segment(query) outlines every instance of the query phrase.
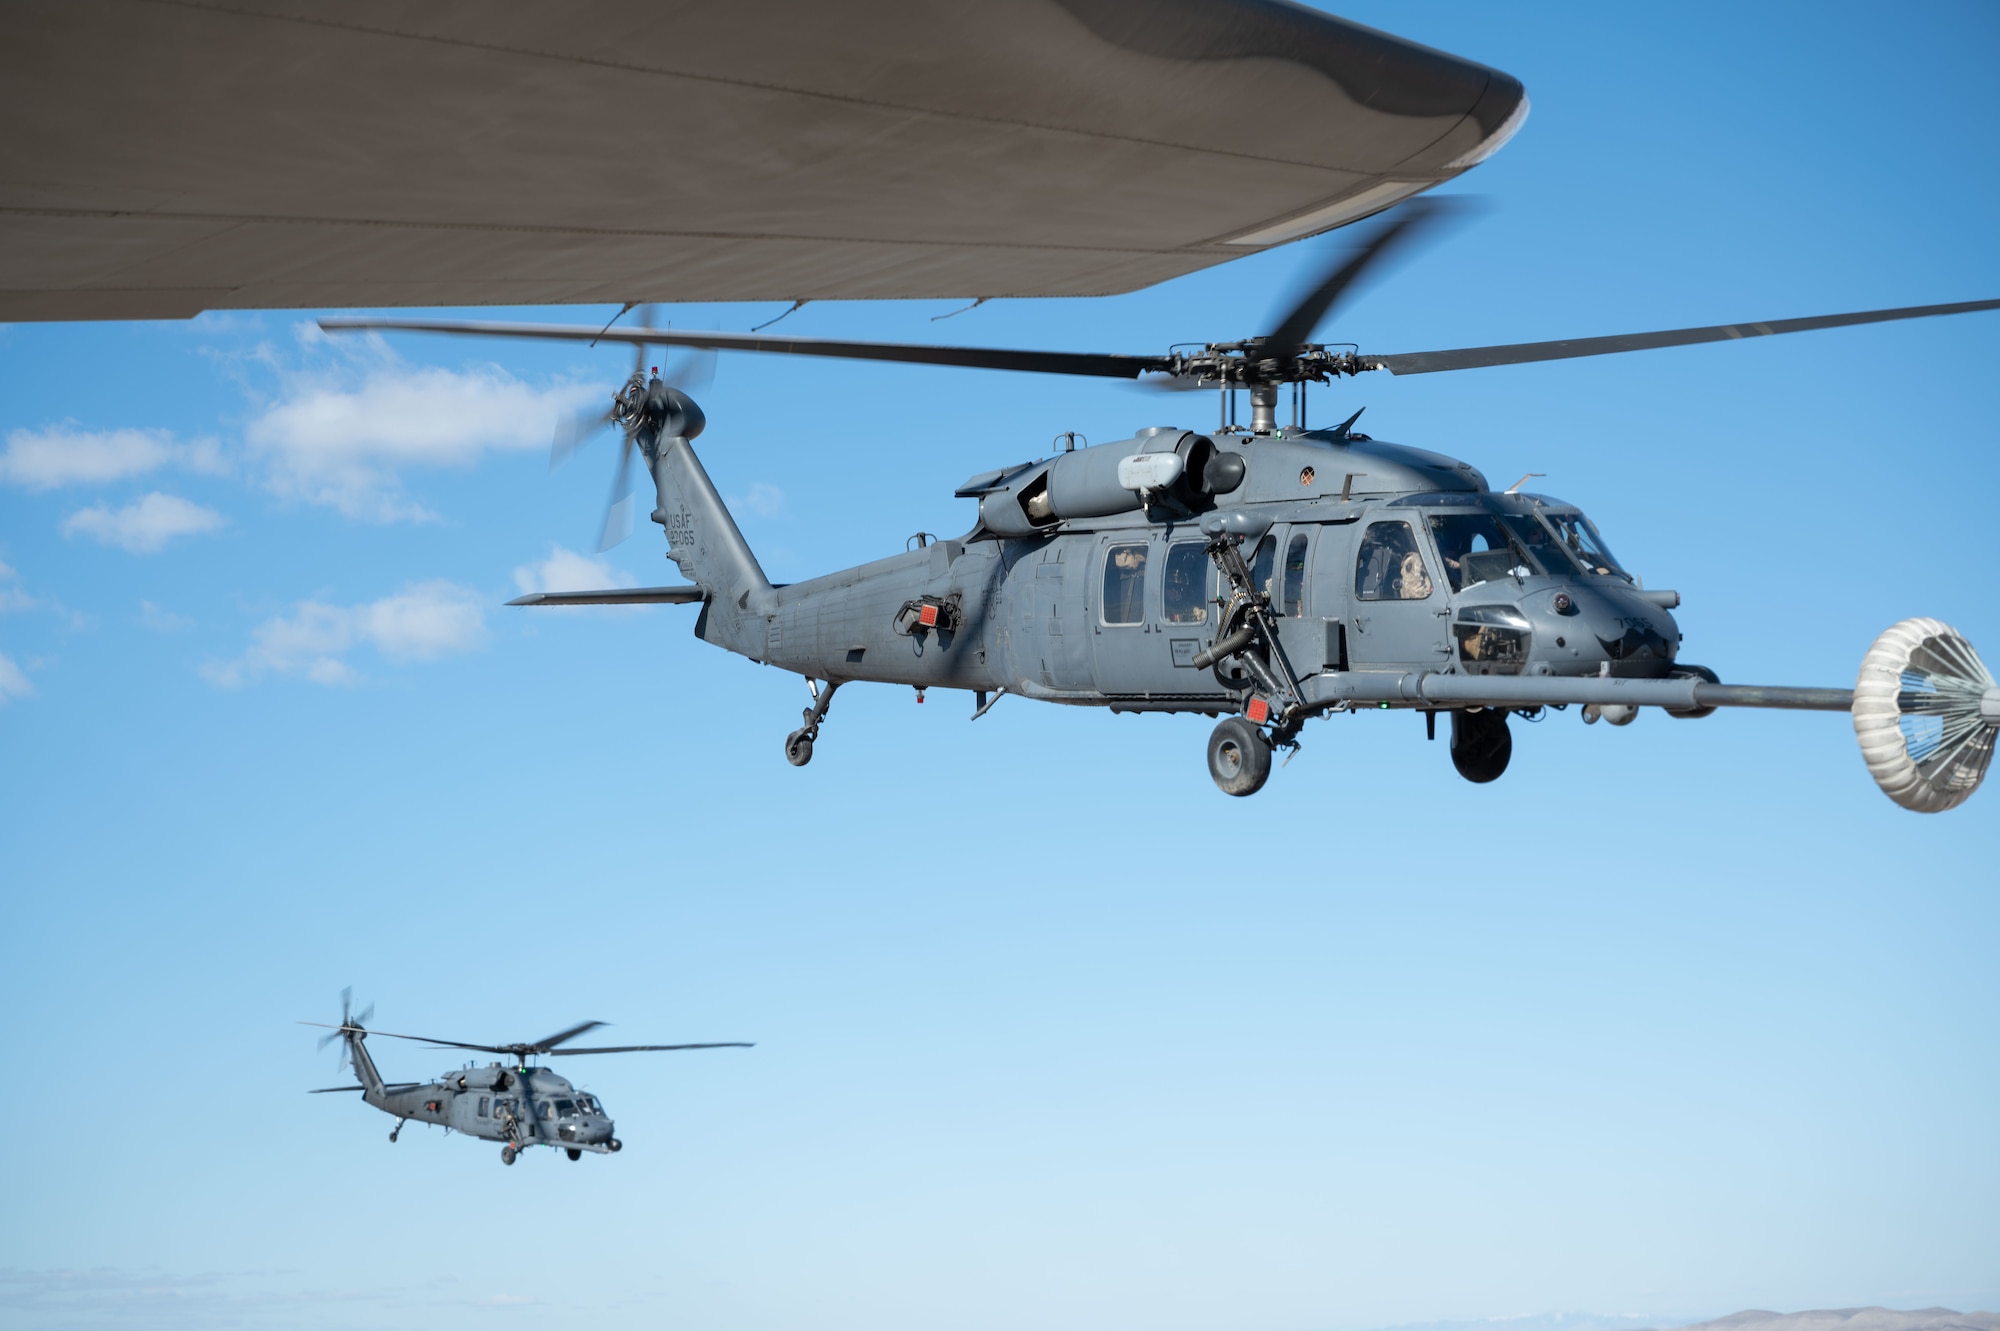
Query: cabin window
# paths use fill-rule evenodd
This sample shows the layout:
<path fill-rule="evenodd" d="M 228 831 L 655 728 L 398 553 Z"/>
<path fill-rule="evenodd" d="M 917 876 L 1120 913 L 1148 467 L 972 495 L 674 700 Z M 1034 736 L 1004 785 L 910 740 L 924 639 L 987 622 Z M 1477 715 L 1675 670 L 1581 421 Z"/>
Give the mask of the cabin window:
<path fill-rule="evenodd" d="M 1287 616 L 1300 616 L 1303 611 L 1304 592 L 1307 558 L 1308 536 L 1302 532 L 1292 536 L 1287 548 L 1283 571 L 1282 592 L 1280 614 Z"/>
<path fill-rule="evenodd" d="M 489 1117 L 489 1101 L 490 1097 L 482 1096 L 478 1098 L 477 1111 L 477 1116 L 481 1118 L 485 1118 Z"/>
<path fill-rule="evenodd" d="M 538 1104 L 539 1117 L 544 1121 L 549 1121 L 552 1117 L 552 1106 L 550 1102 L 544 1101 Z"/>
<path fill-rule="evenodd" d="M 1274 590 L 1272 580 L 1276 549 L 1275 537 L 1266 536 L 1260 543 L 1251 562 L 1252 581 L 1255 590 L 1270 598 Z"/>
<path fill-rule="evenodd" d="M 1355 590 L 1360 600 L 1423 600 L 1431 595 L 1432 583 L 1410 525 L 1400 520 L 1371 523 L 1362 539 L 1357 558 Z"/>
<path fill-rule="evenodd" d="M 1169 546 L 1166 556 L 1163 589 L 1164 621 L 1169 624 L 1198 625 L 1207 623 L 1209 610 L 1205 597 L 1209 559 L 1204 545 L 1197 542 L 1181 542 Z"/>
<path fill-rule="evenodd" d="M 1109 547 L 1105 565 L 1102 614 L 1104 623 L 1111 625 L 1131 625 L 1141 623 L 1144 617 L 1144 591 L 1149 549 L 1147 544 L 1121 544 Z"/>

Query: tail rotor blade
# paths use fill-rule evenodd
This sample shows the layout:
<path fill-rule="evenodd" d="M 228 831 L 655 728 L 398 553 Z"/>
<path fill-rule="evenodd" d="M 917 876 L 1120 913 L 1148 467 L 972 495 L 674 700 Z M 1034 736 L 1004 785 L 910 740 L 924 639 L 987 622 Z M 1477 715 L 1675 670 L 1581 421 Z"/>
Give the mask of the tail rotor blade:
<path fill-rule="evenodd" d="M 619 544 L 629 535 L 632 520 L 630 486 L 631 460 L 635 450 L 634 439 L 628 434 L 625 439 L 608 501 L 603 529 L 597 549 L 601 554 Z"/>
<path fill-rule="evenodd" d="M 317 1042 L 318 1048 L 322 1050 L 334 1041 L 341 1038 L 342 1031 L 337 1029 L 321 1037 Z"/>
<path fill-rule="evenodd" d="M 550 467 L 552 471 L 563 463 L 589 438 L 612 420 L 612 410 L 608 408 L 601 411 L 577 414 L 558 423 L 551 450 Z"/>
<path fill-rule="evenodd" d="M 346 1025 L 350 1015 L 352 992 L 352 987 L 348 986 L 343 988 L 341 992 L 342 1026 Z"/>
<path fill-rule="evenodd" d="M 654 329 L 657 306 L 651 302 L 641 306 L 639 310 L 638 324 L 643 330 L 650 331 Z M 645 341 L 635 344 L 633 375 L 640 375 L 645 371 L 648 347 Z"/>
<path fill-rule="evenodd" d="M 713 382 L 719 354 L 712 348 L 694 349 L 668 366 L 662 377 L 666 384 L 692 395 L 706 392 Z"/>
<path fill-rule="evenodd" d="M 354 1017 L 354 1024 L 358 1026 L 363 1025 L 374 1016 L 374 1007 L 372 1002 Z"/>

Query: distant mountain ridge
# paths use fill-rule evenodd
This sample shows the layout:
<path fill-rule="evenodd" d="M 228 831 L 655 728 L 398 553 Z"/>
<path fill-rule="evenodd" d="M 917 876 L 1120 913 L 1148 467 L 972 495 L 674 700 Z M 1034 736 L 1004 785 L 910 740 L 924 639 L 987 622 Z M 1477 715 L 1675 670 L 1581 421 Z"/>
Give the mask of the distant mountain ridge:
<path fill-rule="evenodd" d="M 1944 1308 L 1902 1311 L 1881 1307 L 1864 1307 L 1783 1314 L 1764 1310 L 1746 1310 L 1719 1319 L 1680 1327 L 1678 1331 L 2000 1331 L 2000 1312 L 1961 1312 Z"/>
<path fill-rule="evenodd" d="M 1382 1331 L 2000 1331 L 2000 1314 L 1936 1308 L 1905 1311 L 1875 1306 L 1782 1313 L 1754 1308 L 1712 1320 L 1636 1315 L 1613 1315 L 1567 1312 L 1400 1325 Z"/>

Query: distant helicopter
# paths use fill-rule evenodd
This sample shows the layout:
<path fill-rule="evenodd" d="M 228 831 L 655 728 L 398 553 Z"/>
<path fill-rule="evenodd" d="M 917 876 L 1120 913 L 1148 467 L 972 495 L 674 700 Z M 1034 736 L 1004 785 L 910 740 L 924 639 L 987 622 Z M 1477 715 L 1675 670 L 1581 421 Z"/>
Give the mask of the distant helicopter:
<path fill-rule="evenodd" d="M 322 319 L 327 331 L 374 329 L 636 343 L 639 364 L 600 421 L 621 427 L 625 445 L 612 495 L 616 515 L 635 448 L 653 473 L 659 522 L 688 585 L 533 594 L 511 605 L 699 603 L 698 638 L 805 677 L 813 702 L 784 743 L 788 762 L 807 764 L 836 690 L 854 680 L 973 691 L 976 720 L 1005 694 L 1058 703 L 1223 717 L 1208 741 L 1209 774 L 1224 793 L 1248 796 L 1267 781 L 1275 748 L 1296 749 L 1307 719 L 1364 708 L 1423 710 L 1433 738 L 1438 712 L 1449 715 L 1452 764 L 1467 781 L 1490 782 L 1505 772 L 1513 749 L 1507 718 L 1580 705 L 1584 721 L 1627 725 L 1645 705 L 1691 719 L 1730 705 L 1850 712 L 1869 770 L 1892 800 L 1921 813 L 1961 804 L 1982 781 L 2000 731 L 2000 688 L 1961 633 L 1934 619 L 1903 620 L 1871 646 L 1854 689 L 1724 685 L 1712 669 L 1679 661 L 1678 593 L 1644 588 L 1576 506 L 1512 486 L 1496 493 L 1472 464 L 1355 432 L 1359 411 L 1332 429 L 1305 428 L 1305 386 L 1378 369 L 1410 374 L 1560 359 L 2000 308 L 1995 300 L 1540 343 L 1382 356 L 1306 341 L 1359 277 L 1445 216 L 1444 199 L 1404 203 L 1352 257 L 1332 268 L 1266 336 L 1139 356 L 795 339 L 749 334 L 360 317 Z M 979 504 L 973 528 L 954 540 L 919 534 L 905 553 L 792 585 L 771 585 L 691 447 L 706 419 L 691 395 L 642 365 L 649 344 L 1216 385 L 1223 419 L 1213 431 L 1156 426 L 1118 443 L 1076 448 L 972 476 L 955 493 Z M 1292 386 L 1291 424 L 1278 423 L 1281 385 Z M 1237 391 L 1248 390 L 1251 418 L 1236 423 Z"/>
<path fill-rule="evenodd" d="M 344 1057 L 357 1075 L 358 1085 L 318 1089 L 308 1093 L 361 1092 L 363 1102 L 398 1119 L 388 1138 L 393 1143 L 410 1120 L 437 1125 L 474 1137 L 502 1143 L 501 1163 L 511 1166 L 523 1151 L 536 1144 L 563 1150 L 571 1161 L 579 1161 L 584 1152 L 615 1153 L 623 1149 L 611 1119 L 594 1095 L 579 1091 L 566 1079 L 529 1061 L 539 1057 L 701 1049 L 754 1046 L 742 1042 L 577 1048 L 558 1047 L 605 1023 L 588 1021 L 534 1042 L 492 1046 L 367 1030 L 363 1023 L 374 1015 L 372 1005 L 359 1014 L 350 1014 L 351 989 L 342 990 L 342 1022 L 337 1026 L 314 1022 L 300 1023 L 329 1029 L 319 1047 L 344 1040 Z M 447 1073 L 434 1082 L 385 1083 L 363 1044 L 370 1034 L 440 1046 L 509 1055 L 509 1060 Z"/>

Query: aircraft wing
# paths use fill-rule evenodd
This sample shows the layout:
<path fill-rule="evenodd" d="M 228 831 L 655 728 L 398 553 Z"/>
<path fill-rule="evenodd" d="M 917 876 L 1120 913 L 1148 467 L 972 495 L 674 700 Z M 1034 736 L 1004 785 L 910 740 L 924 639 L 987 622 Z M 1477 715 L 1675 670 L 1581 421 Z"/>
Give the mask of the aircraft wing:
<path fill-rule="evenodd" d="M 728 4 L 497 0 L 471 8 L 370 0 L 233 0 L 228 5 L 129 0 L 15 0 L 0 9 L 0 320 L 185 318 L 205 309 L 1085 295 L 1127 291 L 1357 219 L 1466 171 L 1510 136 L 1528 109 L 1521 85 L 1507 74 L 1281 0 L 853 0 L 733 0 Z"/>

